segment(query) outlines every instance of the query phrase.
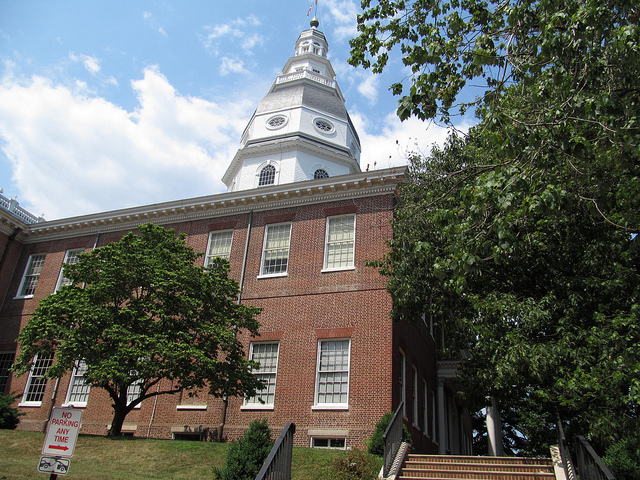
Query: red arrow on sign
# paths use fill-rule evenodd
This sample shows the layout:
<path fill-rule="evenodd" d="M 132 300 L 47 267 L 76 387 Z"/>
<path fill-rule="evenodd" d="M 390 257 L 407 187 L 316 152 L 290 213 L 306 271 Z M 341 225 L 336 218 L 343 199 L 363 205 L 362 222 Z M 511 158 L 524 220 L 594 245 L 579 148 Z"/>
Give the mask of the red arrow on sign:
<path fill-rule="evenodd" d="M 70 448 L 66 446 L 50 445 L 47 447 L 53 449 L 63 450 L 65 451 L 69 449 Z"/>

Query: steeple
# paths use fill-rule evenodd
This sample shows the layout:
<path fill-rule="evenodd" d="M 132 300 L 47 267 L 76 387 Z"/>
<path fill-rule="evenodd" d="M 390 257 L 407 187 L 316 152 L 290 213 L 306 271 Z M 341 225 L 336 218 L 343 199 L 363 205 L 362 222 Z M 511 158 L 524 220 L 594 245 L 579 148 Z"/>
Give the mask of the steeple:
<path fill-rule="evenodd" d="M 295 55 L 288 60 L 267 94 L 259 104 L 243 134 L 240 147 L 222 179 L 229 191 L 250 189 L 265 185 L 282 184 L 359 172 L 360 144 L 358 136 L 346 110 L 344 97 L 338 86 L 333 68 L 327 57 L 328 45 L 325 35 L 318 29 L 319 21 L 314 17 L 311 21 L 309 29 L 302 32 L 295 44 Z"/>

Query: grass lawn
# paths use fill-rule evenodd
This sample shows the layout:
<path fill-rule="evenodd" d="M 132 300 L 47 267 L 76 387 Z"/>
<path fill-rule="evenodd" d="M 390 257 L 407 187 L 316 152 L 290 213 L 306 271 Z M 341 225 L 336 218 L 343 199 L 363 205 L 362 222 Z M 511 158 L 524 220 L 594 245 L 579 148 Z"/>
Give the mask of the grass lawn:
<path fill-rule="evenodd" d="M 229 445 L 209 442 L 139 439 L 128 437 L 114 438 L 79 435 L 68 475 L 58 475 L 58 480 L 90 480 L 114 479 L 123 480 L 166 479 L 212 479 L 212 466 L 223 467 Z M 41 454 L 44 433 L 4 430 L 0 430 L 0 479 L 13 480 L 33 479 L 46 480 L 49 475 L 36 471 Z M 293 447 L 292 478 L 296 480 L 325 480 L 331 471 L 334 459 L 342 453 L 338 451 Z"/>

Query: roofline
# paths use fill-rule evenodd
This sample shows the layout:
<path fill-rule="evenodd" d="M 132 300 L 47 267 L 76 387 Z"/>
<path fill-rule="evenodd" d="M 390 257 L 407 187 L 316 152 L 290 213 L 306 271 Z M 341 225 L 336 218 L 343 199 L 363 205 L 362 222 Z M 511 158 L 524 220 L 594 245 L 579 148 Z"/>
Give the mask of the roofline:
<path fill-rule="evenodd" d="M 27 244 L 76 237 L 80 235 L 89 235 L 133 229 L 142 224 L 153 223 L 161 225 L 237 214 L 252 211 L 262 211 L 309 204 L 323 203 L 351 198 L 359 198 L 396 192 L 398 184 L 406 180 L 408 167 L 401 166 L 384 169 L 279 185 L 266 186 L 248 190 L 244 190 L 129 208 L 26 225 L 20 236 L 22 243 Z"/>

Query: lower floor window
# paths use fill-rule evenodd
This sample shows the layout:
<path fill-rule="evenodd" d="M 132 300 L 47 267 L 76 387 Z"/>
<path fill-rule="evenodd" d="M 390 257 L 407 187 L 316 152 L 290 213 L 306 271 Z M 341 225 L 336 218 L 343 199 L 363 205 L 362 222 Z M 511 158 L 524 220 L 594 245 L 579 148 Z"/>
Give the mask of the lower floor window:
<path fill-rule="evenodd" d="M 350 339 L 344 339 L 342 340 L 320 340 L 318 346 L 318 351 L 316 385 L 316 398 L 315 404 L 331 407 L 346 407 L 348 403 L 349 375 L 350 349 Z"/>
<path fill-rule="evenodd" d="M 33 405 L 40 405 L 44 396 L 47 380 L 44 375 L 53 362 L 53 354 L 43 355 L 37 354 L 34 358 L 33 364 L 29 374 L 22 401 L 22 404 Z"/>
<path fill-rule="evenodd" d="M 311 446 L 314 448 L 344 449 L 346 445 L 346 438 L 323 438 L 313 437 L 311 440 Z"/>

